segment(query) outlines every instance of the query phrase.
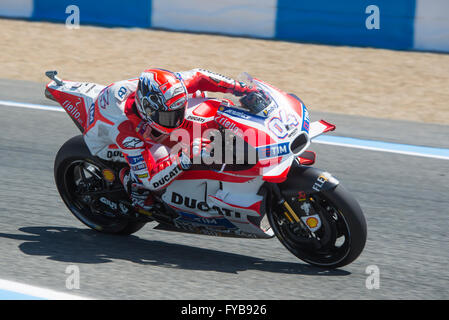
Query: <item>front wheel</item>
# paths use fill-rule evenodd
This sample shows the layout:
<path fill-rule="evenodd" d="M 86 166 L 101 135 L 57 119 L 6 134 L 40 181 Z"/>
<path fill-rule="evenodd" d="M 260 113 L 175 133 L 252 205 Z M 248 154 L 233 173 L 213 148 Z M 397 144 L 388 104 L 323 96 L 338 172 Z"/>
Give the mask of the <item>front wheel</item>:
<path fill-rule="evenodd" d="M 301 198 L 288 199 L 289 206 L 300 221 L 293 219 L 284 206 L 280 205 L 273 210 L 268 216 L 271 225 L 277 237 L 284 246 L 298 258 L 312 265 L 331 269 L 344 266 L 354 261 L 362 253 L 367 237 L 367 227 L 363 213 L 359 205 L 352 195 L 344 189 L 340 184 L 334 188 L 317 193 L 307 194 L 300 192 Z"/>

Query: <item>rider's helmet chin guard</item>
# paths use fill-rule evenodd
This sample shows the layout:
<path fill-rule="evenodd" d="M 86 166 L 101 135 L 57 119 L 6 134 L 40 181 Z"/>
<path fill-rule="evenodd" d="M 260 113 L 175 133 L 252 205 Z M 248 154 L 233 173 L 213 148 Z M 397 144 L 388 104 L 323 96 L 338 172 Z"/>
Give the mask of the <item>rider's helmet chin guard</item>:
<path fill-rule="evenodd" d="M 182 81 L 173 73 L 169 71 L 160 69 L 147 69 L 140 76 L 136 93 L 136 104 L 137 110 L 141 118 L 146 121 L 154 129 L 163 134 L 169 134 L 174 130 L 183 124 L 187 102 L 188 93 Z"/>

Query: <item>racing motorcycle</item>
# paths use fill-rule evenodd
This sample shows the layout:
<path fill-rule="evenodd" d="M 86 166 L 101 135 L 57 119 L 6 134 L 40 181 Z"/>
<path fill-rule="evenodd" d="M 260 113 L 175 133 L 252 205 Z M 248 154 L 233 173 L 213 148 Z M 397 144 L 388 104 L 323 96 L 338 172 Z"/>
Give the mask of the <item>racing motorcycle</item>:
<path fill-rule="evenodd" d="M 128 164 L 116 145 L 110 145 L 104 154 L 94 156 L 90 152 L 81 134 L 70 139 L 62 145 L 55 158 L 54 167 L 55 180 L 60 196 L 72 214 L 87 226 L 100 232 L 124 235 L 129 235 L 139 230 L 148 222 L 157 222 L 155 229 L 216 236 L 267 239 L 275 236 L 294 255 L 307 263 L 324 268 L 337 268 L 349 264 L 360 255 L 365 245 L 367 234 L 366 222 L 360 206 L 351 194 L 329 173 L 313 167 L 316 155 L 307 149 L 313 139 L 322 134 L 334 130 L 335 126 L 323 120 L 310 122 L 308 110 L 300 98 L 293 94 L 284 92 L 263 81 L 244 74 L 246 84 L 258 87 L 259 93 L 258 97 L 240 98 L 240 105 L 224 98 L 220 99 L 221 106 L 212 108 L 209 103 L 218 99 L 203 97 L 189 99 L 184 121 L 195 123 L 214 122 L 222 132 L 230 132 L 231 140 L 225 139 L 224 147 L 235 146 L 236 141 L 244 141 L 245 151 L 251 150 L 255 155 L 255 161 L 237 164 L 198 164 L 185 171 L 160 194 L 155 195 L 157 204 L 151 212 L 134 208 L 119 178 L 119 171 Z M 45 88 L 45 96 L 59 103 L 83 134 L 94 118 L 96 98 L 105 86 L 96 83 L 64 81 L 59 78 L 56 71 L 49 71 L 45 73 L 51 80 Z M 242 133 L 249 129 L 265 139 L 253 139 Z M 232 152 L 234 158 L 241 152 Z"/>

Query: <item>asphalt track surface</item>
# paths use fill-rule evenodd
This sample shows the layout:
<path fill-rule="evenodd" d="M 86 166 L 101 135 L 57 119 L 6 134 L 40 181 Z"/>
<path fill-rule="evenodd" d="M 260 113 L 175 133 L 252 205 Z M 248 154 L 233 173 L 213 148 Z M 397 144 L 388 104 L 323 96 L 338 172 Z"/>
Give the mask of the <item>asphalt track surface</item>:
<path fill-rule="evenodd" d="M 0 278 L 95 299 L 351 299 L 449 299 L 449 219 L 449 180 L 449 161 L 319 144 L 312 145 L 311 149 L 317 152 L 317 167 L 329 170 L 357 198 L 366 216 L 368 227 L 368 239 L 364 252 L 355 262 L 338 270 L 328 271 L 309 266 L 291 255 L 276 238 L 265 240 L 231 239 L 153 230 L 150 223 L 134 235 L 127 237 L 105 235 L 89 229 L 72 216 L 58 195 L 53 179 L 53 160 L 60 146 L 78 131 L 65 113 L 1 106 L 0 126 Z M 449 127 L 437 125 L 317 113 L 310 109 L 312 120 L 325 119 L 337 125 L 336 135 L 445 148 L 449 148 Z M 43 97 L 43 84 L 0 79 L 0 100 L 6 100 L 54 105 Z M 380 289 L 366 289 L 366 267 L 376 265 L 380 271 Z M 77 265 L 80 271 L 80 290 L 68 290 L 66 267 Z"/>

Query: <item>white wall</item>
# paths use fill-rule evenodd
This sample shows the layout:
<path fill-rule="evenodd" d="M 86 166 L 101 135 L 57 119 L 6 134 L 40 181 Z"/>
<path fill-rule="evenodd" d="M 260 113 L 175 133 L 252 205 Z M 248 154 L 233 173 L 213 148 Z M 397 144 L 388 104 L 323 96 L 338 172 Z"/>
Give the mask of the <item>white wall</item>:
<path fill-rule="evenodd" d="M 5 17 L 24 18 L 28 18 L 32 16 L 33 11 L 34 1 L 32 0 L 0 0 L 0 10 L 1 16 Z"/>
<path fill-rule="evenodd" d="M 219 33 L 224 33 L 234 35 L 243 35 L 259 37 L 275 37 L 276 8 L 277 0 L 152 0 L 152 27 L 176 30 Z"/>
<path fill-rule="evenodd" d="M 416 4 L 414 36 L 414 48 L 420 50 L 424 50 L 449 51 L 449 0 L 417 0 Z"/>

